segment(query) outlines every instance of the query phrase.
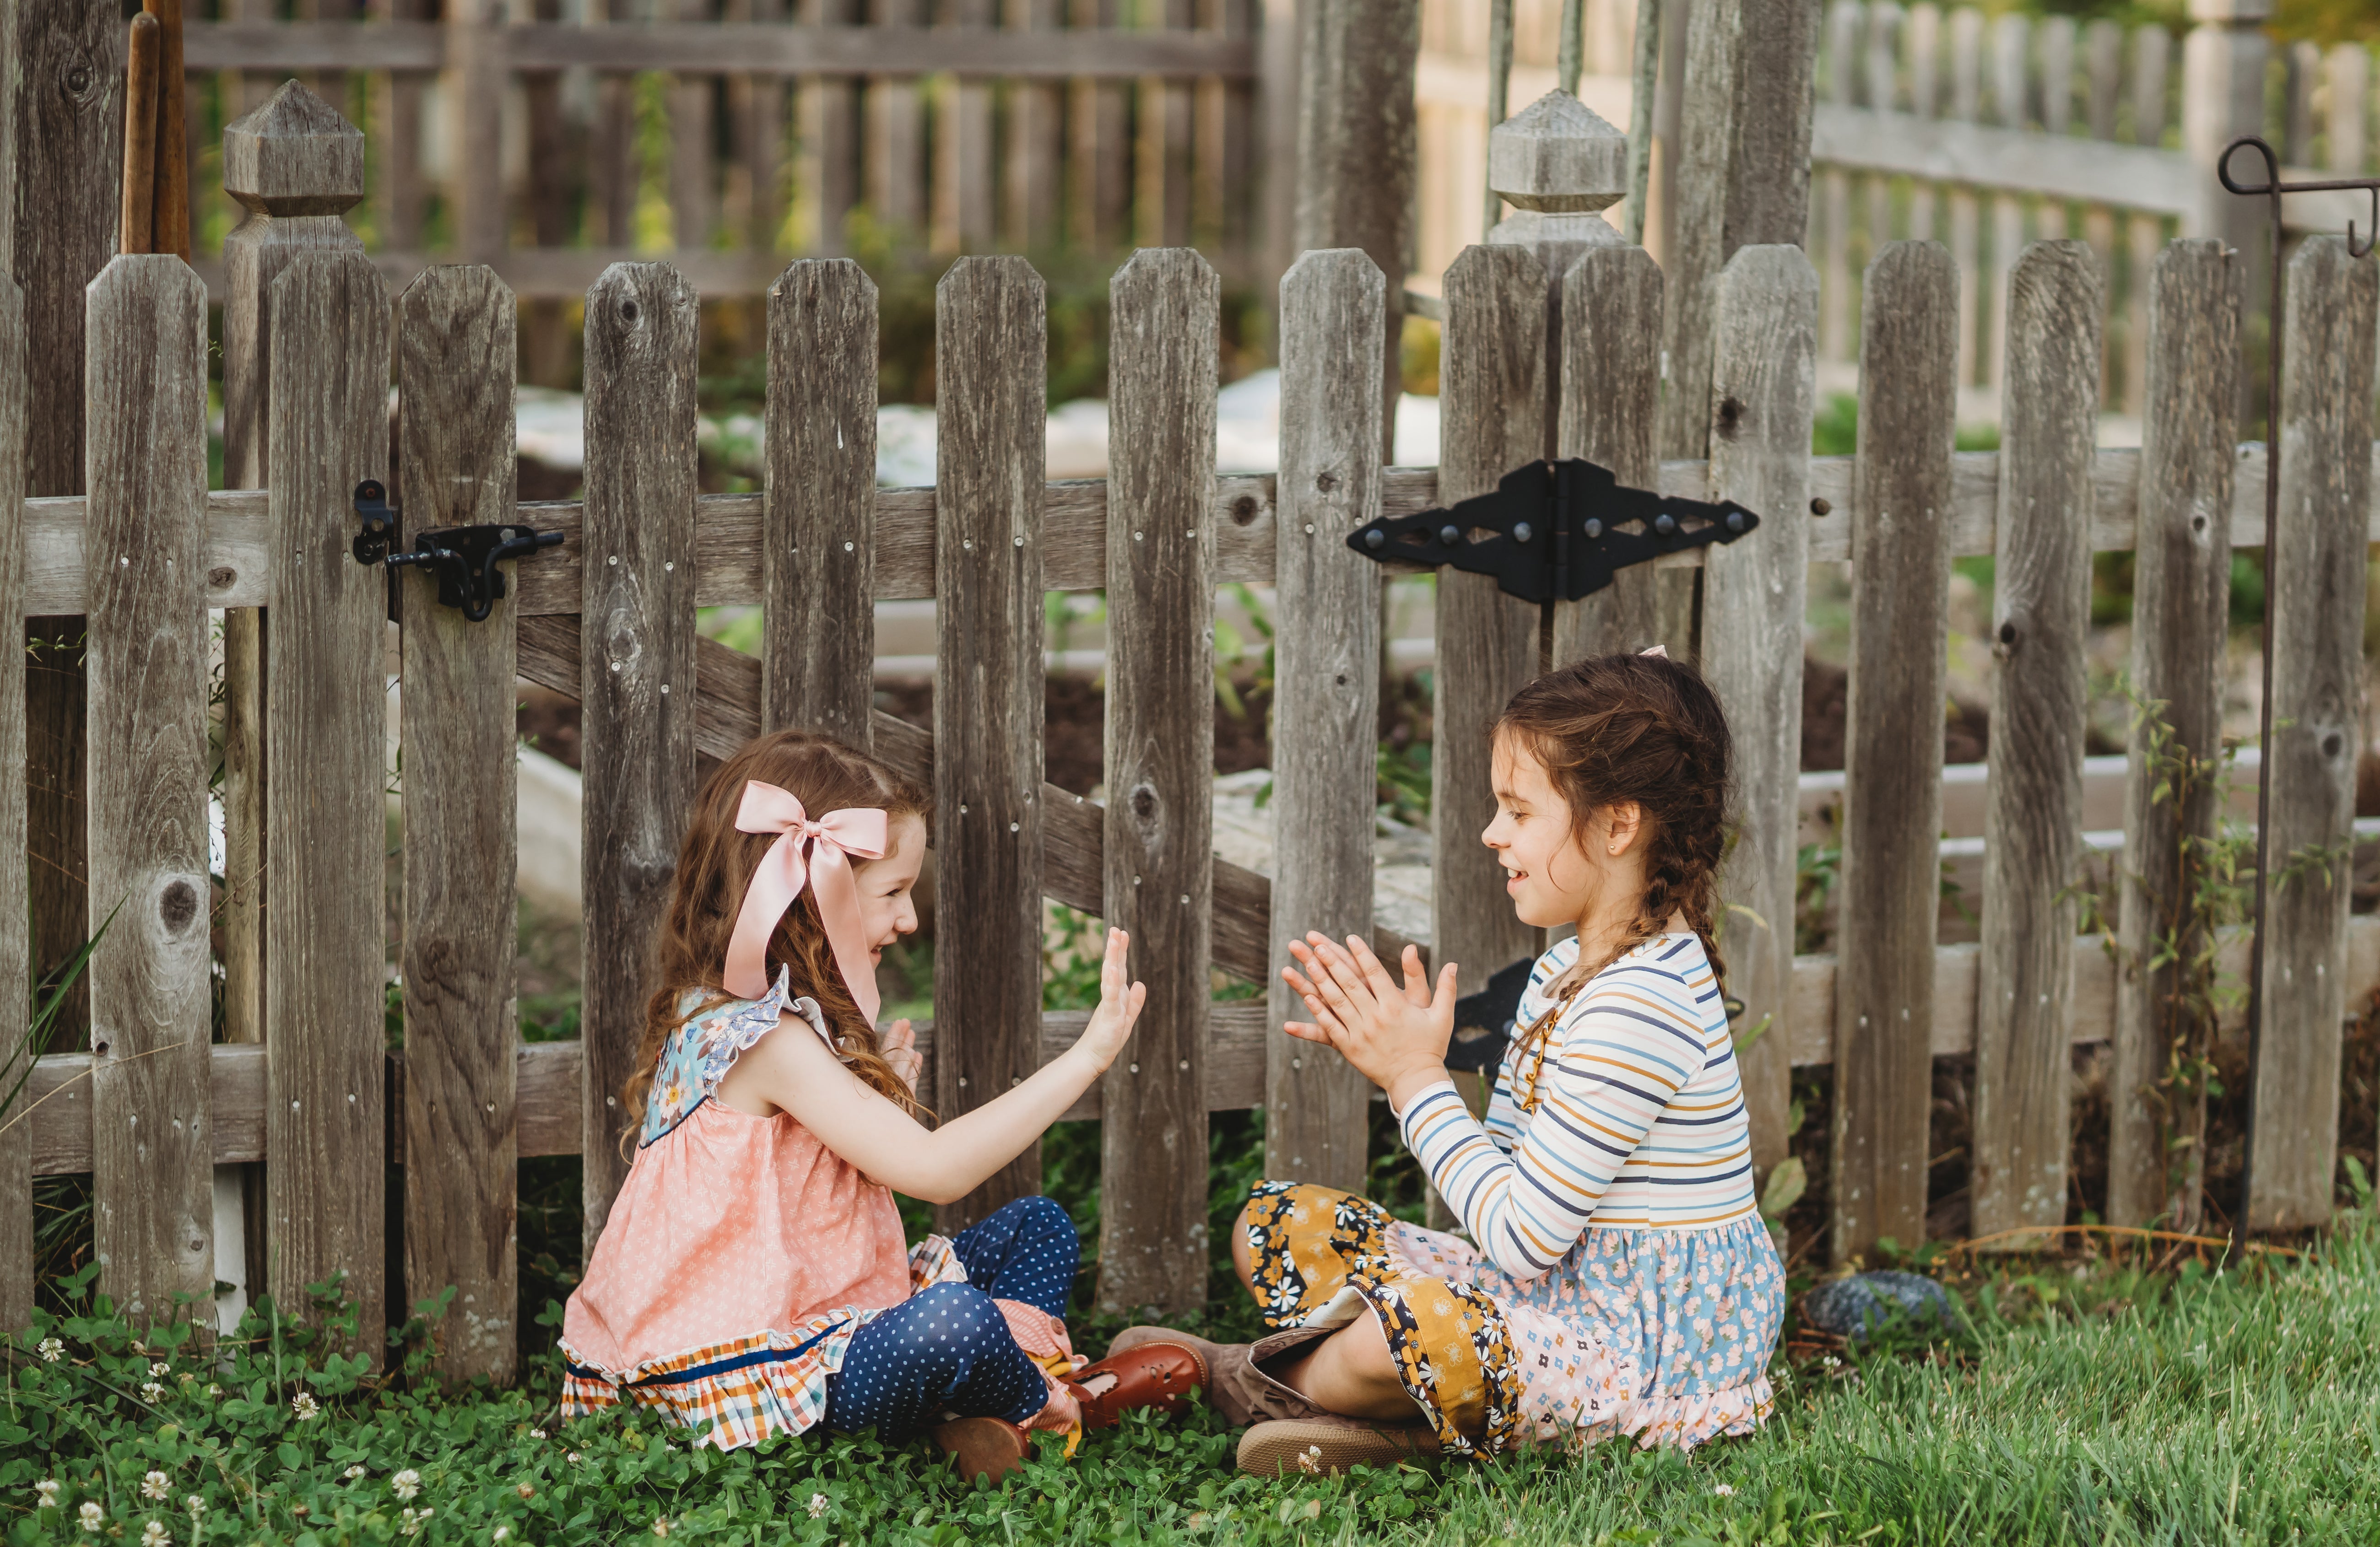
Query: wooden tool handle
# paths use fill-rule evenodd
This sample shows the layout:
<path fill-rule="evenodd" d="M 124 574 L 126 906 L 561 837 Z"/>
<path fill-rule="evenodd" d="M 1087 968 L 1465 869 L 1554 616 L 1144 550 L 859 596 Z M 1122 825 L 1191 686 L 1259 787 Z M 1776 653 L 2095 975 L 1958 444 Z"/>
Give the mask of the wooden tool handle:
<path fill-rule="evenodd" d="M 143 13 L 131 20 L 128 66 L 125 124 L 125 150 L 118 251 L 132 254 L 152 252 L 157 117 L 156 105 L 163 30 L 157 17 Z"/>
<path fill-rule="evenodd" d="M 185 98 L 183 0 L 143 0 L 143 13 L 154 17 L 159 24 L 160 42 L 155 102 L 154 165 L 151 250 L 179 255 L 187 263 L 191 258 L 189 176 Z"/>

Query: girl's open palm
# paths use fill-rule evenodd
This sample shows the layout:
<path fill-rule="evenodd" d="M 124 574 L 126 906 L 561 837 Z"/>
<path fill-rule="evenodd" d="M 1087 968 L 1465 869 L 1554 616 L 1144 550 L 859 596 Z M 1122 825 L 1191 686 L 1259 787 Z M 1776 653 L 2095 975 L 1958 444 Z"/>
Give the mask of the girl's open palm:
<path fill-rule="evenodd" d="M 1401 1084 L 1415 1087 L 1443 1078 L 1444 1057 L 1451 1036 L 1456 979 L 1456 964 L 1447 962 L 1439 969 L 1434 989 L 1415 946 L 1407 946 L 1402 956 L 1403 983 L 1401 988 L 1364 940 L 1351 936 L 1343 946 L 1312 931 L 1302 940 L 1291 940 L 1288 949 L 1300 966 L 1282 969 L 1283 980 L 1301 997 L 1314 1021 L 1283 1024 L 1289 1034 L 1331 1045 L 1396 1101 Z"/>
<path fill-rule="evenodd" d="M 1103 1070 L 1111 1062 L 1128 1039 L 1146 1000 L 1147 990 L 1144 983 L 1129 981 L 1127 968 L 1128 933 L 1118 929 L 1109 928 L 1101 967 L 1101 1000 L 1092 1014 L 1077 1045 L 1092 1055 Z"/>

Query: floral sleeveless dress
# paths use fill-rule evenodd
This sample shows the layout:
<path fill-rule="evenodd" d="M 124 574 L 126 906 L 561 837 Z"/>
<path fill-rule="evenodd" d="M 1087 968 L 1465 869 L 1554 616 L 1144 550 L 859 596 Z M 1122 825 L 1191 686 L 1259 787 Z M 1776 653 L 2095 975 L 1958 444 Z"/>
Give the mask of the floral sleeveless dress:
<path fill-rule="evenodd" d="M 713 1098 L 736 1057 L 771 1031 L 789 1009 L 834 1047 L 817 1003 L 792 996 L 785 973 L 760 1000 L 731 999 L 690 1014 L 666 1042 L 650 1094 L 638 1152 L 580 1284 L 566 1304 L 561 1347 L 566 1361 L 562 1416 L 572 1419 L 630 1400 L 656 1409 L 726 1450 L 812 1428 L 826 1413 L 829 1384 L 859 1327 L 929 1285 L 967 1280 L 949 1241 L 936 1235 L 907 1248 L 892 1195 L 843 1160 L 787 1113 L 761 1117 L 737 1112 Z M 1004 1299 L 997 1301 L 1020 1348 L 1050 1372 L 1072 1368 L 1071 1348 L 1062 1322 L 1036 1307 Z"/>

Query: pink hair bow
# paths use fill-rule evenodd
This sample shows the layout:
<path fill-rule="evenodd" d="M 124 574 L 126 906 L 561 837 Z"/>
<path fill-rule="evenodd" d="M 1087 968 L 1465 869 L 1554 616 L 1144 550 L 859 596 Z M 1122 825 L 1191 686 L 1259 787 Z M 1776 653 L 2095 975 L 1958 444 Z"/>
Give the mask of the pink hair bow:
<path fill-rule="evenodd" d="M 742 832 L 780 834 L 755 866 L 724 960 L 723 985 L 731 995 L 757 999 L 770 991 L 765 962 L 767 944 L 778 922 L 808 884 L 814 884 L 820 917 L 836 963 L 856 1004 L 871 1024 L 880 1003 L 862 923 L 860 902 L 851 857 L 882 858 L 888 839 L 888 818 L 880 808 L 844 808 L 810 821 L 798 797 L 773 784 L 750 780 L 746 785 L 735 825 Z"/>

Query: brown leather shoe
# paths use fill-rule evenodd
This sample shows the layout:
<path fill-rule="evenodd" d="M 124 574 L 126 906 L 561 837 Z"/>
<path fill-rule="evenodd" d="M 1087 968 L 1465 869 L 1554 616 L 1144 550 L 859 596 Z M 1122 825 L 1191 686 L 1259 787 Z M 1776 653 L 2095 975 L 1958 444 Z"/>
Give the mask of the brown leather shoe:
<path fill-rule="evenodd" d="M 1252 1345 L 1219 1345 L 1169 1328 L 1144 1325 L 1126 1329 L 1111 1344 L 1108 1360 L 1143 1347 L 1163 1343 L 1177 1346 L 1197 1356 L 1206 1370 L 1208 1400 L 1233 1427 L 1272 1420 L 1330 1416 L 1293 1388 L 1264 1371 L 1262 1363 L 1326 1335 L 1334 1329 L 1301 1328 L 1276 1333 Z"/>
<path fill-rule="evenodd" d="M 1151 1408 L 1171 1415 L 1183 1411 L 1191 1389 L 1210 1387 L 1207 1361 L 1187 1339 L 1142 1342 L 1075 1372 L 1066 1382 L 1078 1401 L 1086 1431 L 1115 1427 L 1124 1411 Z"/>
<path fill-rule="evenodd" d="M 1401 1427 L 1327 1415 L 1318 1418 L 1259 1422 L 1244 1434 L 1236 1454 L 1240 1471 L 1259 1477 L 1341 1475 L 1357 1463 L 1385 1468 L 1402 1463 L 1432 1463 L 1441 1458 L 1442 1445 L 1434 1431 L 1425 1426 Z"/>
<path fill-rule="evenodd" d="M 961 1474 L 978 1481 L 995 1482 L 1009 1473 L 1022 1469 L 1030 1444 L 1026 1429 L 995 1417 L 971 1417 L 948 1421 L 932 1428 L 931 1436 Z"/>

